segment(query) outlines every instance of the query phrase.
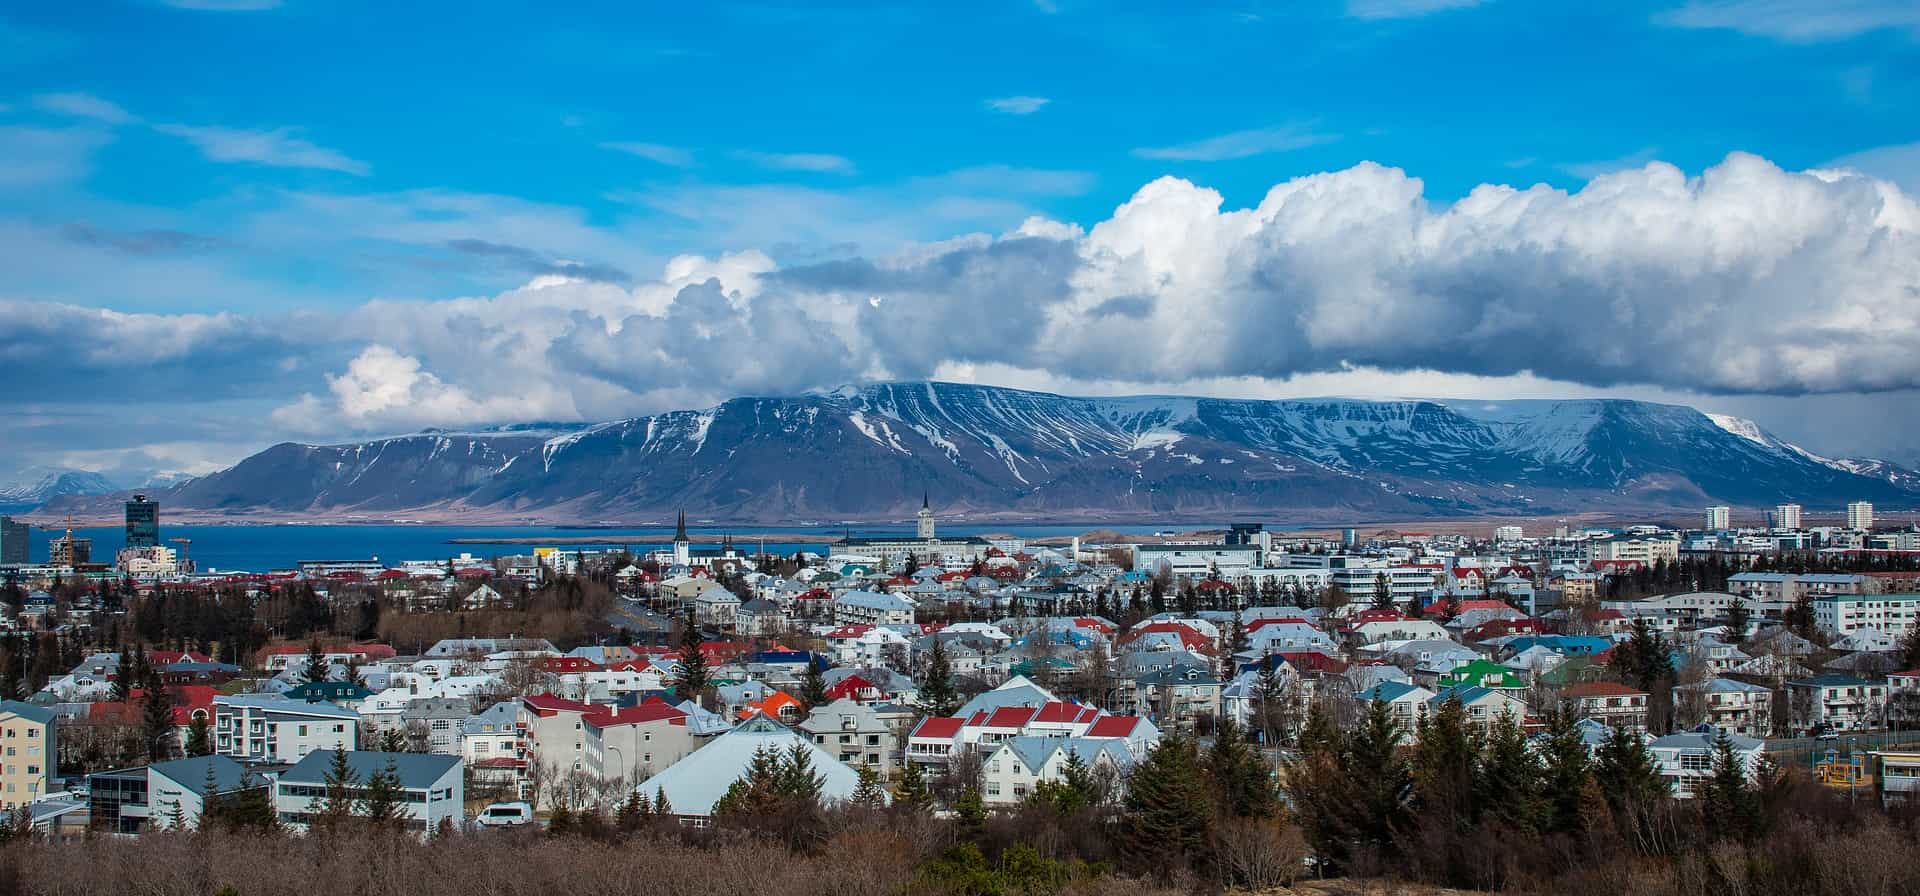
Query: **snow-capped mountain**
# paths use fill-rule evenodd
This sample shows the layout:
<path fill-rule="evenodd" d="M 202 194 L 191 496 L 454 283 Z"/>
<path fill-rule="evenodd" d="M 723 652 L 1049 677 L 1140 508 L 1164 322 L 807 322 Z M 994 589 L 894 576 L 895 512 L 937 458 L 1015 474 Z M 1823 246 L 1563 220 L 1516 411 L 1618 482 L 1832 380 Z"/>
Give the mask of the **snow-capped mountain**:
<path fill-rule="evenodd" d="M 928 382 L 890 383 L 791 397 L 742 397 L 713 407 L 582 426 L 541 424 L 462 433 L 434 432 L 347 445 L 277 445 L 222 471 L 168 489 L 160 498 L 172 508 L 279 511 L 340 510 L 389 512 L 452 507 L 574 520 L 660 519 L 681 508 L 699 517 L 753 522 L 904 517 L 930 492 L 943 511 L 1064 518 L 1143 516 L 1210 518 L 1245 512 L 1307 521 L 1344 515 L 1539 514 L 1598 509 L 1694 508 L 1713 501 L 1757 506 L 1790 499 L 1817 506 L 1865 498 L 1896 508 L 1920 505 L 1920 476 L 1879 461 L 1827 460 L 1776 438 L 1751 423 L 1682 407 L 1621 400 L 1462 401 L 1323 399 L 1264 401 L 1161 396 L 1081 398 L 1002 388 Z"/>
<path fill-rule="evenodd" d="M 101 474 L 90 471 L 44 467 L 35 467 L 19 471 L 9 480 L 0 484 L 0 508 L 13 510 L 33 508 L 59 496 L 87 496 L 111 493 L 120 487 Z"/>

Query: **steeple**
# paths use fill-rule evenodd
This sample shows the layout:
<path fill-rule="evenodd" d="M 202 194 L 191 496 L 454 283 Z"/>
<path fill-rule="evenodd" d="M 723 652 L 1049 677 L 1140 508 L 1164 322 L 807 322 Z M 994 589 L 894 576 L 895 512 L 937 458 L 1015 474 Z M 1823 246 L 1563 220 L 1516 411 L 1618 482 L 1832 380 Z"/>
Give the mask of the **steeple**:
<path fill-rule="evenodd" d="M 919 540 L 932 541 L 935 537 L 935 526 L 933 513 L 930 508 L 930 500 L 927 492 L 923 491 L 923 505 L 917 515 L 917 532 Z"/>
<path fill-rule="evenodd" d="M 677 521 L 677 527 L 674 539 L 676 543 L 690 541 L 686 530 L 684 510 L 678 512 Z"/>

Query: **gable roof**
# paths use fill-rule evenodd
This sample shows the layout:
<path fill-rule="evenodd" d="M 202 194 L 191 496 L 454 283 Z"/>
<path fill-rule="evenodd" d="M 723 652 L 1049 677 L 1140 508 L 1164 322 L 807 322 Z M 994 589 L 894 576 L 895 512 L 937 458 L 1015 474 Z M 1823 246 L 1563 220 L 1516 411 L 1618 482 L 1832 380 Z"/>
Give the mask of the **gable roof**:
<path fill-rule="evenodd" d="M 858 773 L 804 736 L 762 714 L 756 714 L 639 785 L 639 791 L 646 794 L 665 793 L 676 814 L 684 816 L 707 816 L 729 787 L 744 774 L 758 750 L 789 751 L 797 746 L 810 755 L 813 768 L 824 780 L 820 796 L 827 801 L 846 799 L 858 785 Z"/>
<path fill-rule="evenodd" d="M 374 774 L 383 771 L 391 760 L 403 788 L 422 789 L 429 787 L 449 771 L 459 766 L 461 759 L 457 756 L 437 754 L 379 752 L 375 751 L 350 751 L 345 754 L 349 768 L 359 781 L 365 782 Z M 280 775 L 279 781 L 306 784 L 324 783 L 334 756 L 327 750 L 315 750 Z"/>

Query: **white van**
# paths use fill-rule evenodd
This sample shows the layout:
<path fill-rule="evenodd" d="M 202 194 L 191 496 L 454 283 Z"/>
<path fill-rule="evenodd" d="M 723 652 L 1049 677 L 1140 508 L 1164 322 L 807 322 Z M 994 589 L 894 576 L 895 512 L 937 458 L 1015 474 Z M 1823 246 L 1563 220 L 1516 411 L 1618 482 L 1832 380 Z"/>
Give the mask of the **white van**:
<path fill-rule="evenodd" d="M 532 823 L 535 817 L 532 805 L 524 801 L 491 803 L 481 810 L 476 819 L 477 824 L 484 827 L 506 827 L 524 825 Z"/>

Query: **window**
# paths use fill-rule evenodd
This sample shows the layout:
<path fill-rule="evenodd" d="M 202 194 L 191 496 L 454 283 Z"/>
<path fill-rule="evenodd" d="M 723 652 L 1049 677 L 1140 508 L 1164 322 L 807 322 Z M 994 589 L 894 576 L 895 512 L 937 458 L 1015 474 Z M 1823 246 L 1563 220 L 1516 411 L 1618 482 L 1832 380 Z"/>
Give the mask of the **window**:
<path fill-rule="evenodd" d="M 1707 771 L 1711 769 L 1711 757 L 1705 754 L 1686 753 L 1679 756 L 1681 769 L 1692 771 Z"/>

